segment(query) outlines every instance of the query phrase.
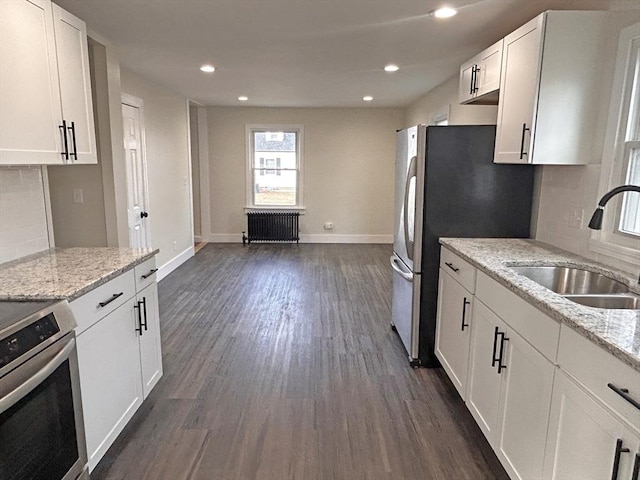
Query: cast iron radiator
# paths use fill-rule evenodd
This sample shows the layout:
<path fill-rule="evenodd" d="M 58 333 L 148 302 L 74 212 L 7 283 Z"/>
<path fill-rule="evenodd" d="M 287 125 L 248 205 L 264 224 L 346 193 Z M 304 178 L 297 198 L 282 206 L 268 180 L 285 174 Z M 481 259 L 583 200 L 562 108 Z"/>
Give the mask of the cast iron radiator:
<path fill-rule="evenodd" d="M 299 242 L 299 212 L 290 212 L 286 211 L 282 212 L 276 211 L 270 212 L 247 212 L 248 236 L 243 231 L 243 243 L 260 242 Z"/>

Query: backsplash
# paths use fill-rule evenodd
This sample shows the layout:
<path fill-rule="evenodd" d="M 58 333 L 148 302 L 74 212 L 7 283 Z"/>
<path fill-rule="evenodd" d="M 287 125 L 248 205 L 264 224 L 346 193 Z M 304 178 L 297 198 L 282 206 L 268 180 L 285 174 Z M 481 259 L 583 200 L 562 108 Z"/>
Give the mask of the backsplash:
<path fill-rule="evenodd" d="M 42 171 L 41 167 L 0 167 L 0 264 L 15 259 L 46 249 L 50 247 L 48 232 Z"/>

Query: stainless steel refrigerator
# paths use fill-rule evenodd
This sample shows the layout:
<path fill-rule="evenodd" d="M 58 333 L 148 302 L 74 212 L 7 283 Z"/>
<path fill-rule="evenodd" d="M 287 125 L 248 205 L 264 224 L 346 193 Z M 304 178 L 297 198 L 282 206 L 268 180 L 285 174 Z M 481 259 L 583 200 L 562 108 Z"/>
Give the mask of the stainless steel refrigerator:
<path fill-rule="evenodd" d="M 495 126 L 448 126 L 440 127 L 419 125 L 397 132 L 396 149 L 394 252 L 390 259 L 393 270 L 392 326 L 397 332 L 407 352 L 411 366 L 435 367 L 439 365 L 434 353 L 438 276 L 440 256 L 439 237 L 496 237 L 529 238 L 530 230 L 534 166 L 493 164 Z"/>

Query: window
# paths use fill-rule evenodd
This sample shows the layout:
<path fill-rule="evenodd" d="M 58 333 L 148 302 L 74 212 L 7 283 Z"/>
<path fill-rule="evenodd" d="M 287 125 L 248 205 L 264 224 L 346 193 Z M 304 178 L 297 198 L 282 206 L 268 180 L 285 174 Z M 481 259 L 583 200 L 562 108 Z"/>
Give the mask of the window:
<path fill-rule="evenodd" d="M 302 208 L 302 158 L 301 151 L 303 127 L 299 125 L 246 125 L 247 160 L 247 207 L 252 208 Z"/>
<path fill-rule="evenodd" d="M 609 114 L 609 124 L 605 144 L 600 187 L 600 193 L 604 193 L 617 186 L 624 184 L 640 185 L 640 24 L 635 24 L 621 31 L 619 42 L 611 106 Z M 612 199 L 606 207 L 602 231 L 593 231 L 590 242 L 590 249 L 610 255 L 640 266 L 640 195 L 634 192 L 627 192 Z"/>

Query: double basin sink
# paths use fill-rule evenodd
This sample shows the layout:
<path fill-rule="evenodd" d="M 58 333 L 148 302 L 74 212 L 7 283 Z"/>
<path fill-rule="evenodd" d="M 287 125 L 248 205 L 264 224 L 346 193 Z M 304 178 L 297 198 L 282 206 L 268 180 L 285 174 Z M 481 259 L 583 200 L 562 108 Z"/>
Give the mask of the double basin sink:
<path fill-rule="evenodd" d="M 559 266 L 510 266 L 515 272 L 576 303 L 590 307 L 609 309 L 640 309 L 640 296 L 631 293 L 625 284 L 601 274 L 582 269 Z"/>

